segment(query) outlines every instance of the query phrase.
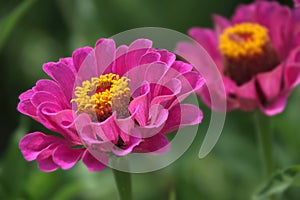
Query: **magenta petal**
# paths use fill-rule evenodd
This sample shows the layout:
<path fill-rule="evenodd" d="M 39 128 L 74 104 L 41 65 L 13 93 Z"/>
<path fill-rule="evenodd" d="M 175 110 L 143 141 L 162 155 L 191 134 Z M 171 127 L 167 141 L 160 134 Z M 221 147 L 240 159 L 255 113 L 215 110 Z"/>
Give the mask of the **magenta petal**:
<path fill-rule="evenodd" d="M 171 107 L 173 108 L 169 111 L 169 115 L 164 127 L 163 128 L 161 132 L 162 133 L 170 133 L 180 128 L 187 126 L 194 125 L 202 122 L 203 115 L 201 111 L 198 107 L 190 104 L 176 104 L 178 105 Z"/>
<path fill-rule="evenodd" d="M 53 160 L 52 155 L 55 150 L 59 145 L 60 144 L 56 144 L 52 143 L 47 148 L 43 149 L 37 157 L 36 160 L 37 160 L 39 169 L 45 172 L 51 172 L 59 168 L 59 167 Z"/>
<path fill-rule="evenodd" d="M 188 72 L 184 74 L 183 74 L 177 79 L 181 81 L 181 85 L 182 87 L 178 98 L 179 98 L 180 101 L 187 97 L 187 96 L 193 92 L 197 91 L 198 90 L 203 86 L 205 82 L 203 78 L 201 77 L 199 73 L 192 71 L 193 72 Z"/>
<path fill-rule="evenodd" d="M 75 126 L 74 125 L 74 113 L 72 110 L 68 109 L 69 110 L 64 110 L 52 113 L 43 113 L 45 114 L 44 117 L 46 117 L 48 121 L 52 122 L 51 123 L 58 131 L 60 133 L 67 139 L 74 144 L 81 144 L 81 141 L 79 137 Z"/>
<path fill-rule="evenodd" d="M 46 135 L 40 132 L 36 132 L 25 135 L 23 138 L 22 138 L 19 144 L 19 147 L 24 157 L 27 161 L 30 161 L 35 160 L 42 150 L 43 150 L 48 147 L 51 143 L 58 142 L 61 140 L 60 138 L 53 136 Z"/>
<path fill-rule="evenodd" d="M 31 89 L 28 90 L 22 93 L 19 97 L 20 101 L 22 101 L 30 99 L 34 93 L 35 92 Z"/>
<path fill-rule="evenodd" d="M 66 65 L 66 64 L 60 62 L 56 63 L 52 62 L 50 62 L 43 65 L 43 68 L 46 73 L 58 83 L 65 95 L 68 101 L 70 101 L 72 97 L 73 87 L 74 87 L 75 77 L 74 72 L 73 72 L 71 67 Z"/>
<path fill-rule="evenodd" d="M 180 61 L 175 61 L 171 66 L 171 67 L 168 73 L 172 73 L 167 75 L 172 76 L 172 75 L 170 75 L 175 73 L 177 75 L 173 75 L 176 76 L 179 75 L 181 73 L 185 73 L 192 70 L 193 68 L 194 67 L 190 64 Z"/>
<path fill-rule="evenodd" d="M 59 102 L 57 102 L 57 98 L 50 93 L 48 92 L 40 91 L 42 92 L 34 92 L 36 93 L 32 96 L 31 101 L 34 107 L 37 107 L 41 104 L 47 102 L 51 103 L 55 103 L 55 104 L 59 105 Z"/>
<path fill-rule="evenodd" d="M 155 62 L 160 60 L 161 55 L 159 53 L 153 52 L 148 52 L 150 53 L 145 53 L 147 54 L 143 55 L 139 63 L 141 65 L 150 63 Z"/>
<path fill-rule="evenodd" d="M 74 66 L 77 72 L 78 72 L 82 64 L 86 58 L 93 50 L 91 47 L 83 47 L 78 49 L 77 49 L 74 51 L 72 55 Z"/>
<path fill-rule="evenodd" d="M 147 67 L 145 74 L 144 80 L 150 83 L 150 84 L 152 83 L 157 84 L 161 83 L 160 81 L 164 75 L 168 70 L 164 63 L 159 63 L 161 62 L 155 63 L 157 62 L 153 63 L 152 63 L 148 66 Z"/>
<path fill-rule="evenodd" d="M 46 172 L 52 172 L 58 169 L 60 167 L 55 163 L 54 162 L 51 156 L 48 157 L 37 161 L 38 163 L 38 167 L 41 171 Z"/>
<path fill-rule="evenodd" d="M 294 66 L 291 65 L 285 68 L 284 75 L 285 89 L 289 90 L 289 89 L 293 88 L 299 84 L 300 84 L 300 65 L 296 64 L 298 65 Z"/>
<path fill-rule="evenodd" d="M 256 9 L 256 4 L 251 4 L 249 5 L 242 5 L 238 6 L 233 17 L 232 18 L 233 23 L 253 22 L 257 21 L 256 20 L 256 15 L 255 17 Z"/>
<path fill-rule="evenodd" d="M 116 48 L 115 43 L 113 39 L 100 39 L 96 44 L 95 50 L 95 54 L 97 62 L 97 70 L 98 74 L 102 74 L 105 71 L 107 71 L 109 65 L 111 65 L 115 60 L 115 56 Z"/>
<path fill-rule="evenodd" d="M 167 66 L 171 66 L 175 61 L 176 57 L 175 54 L 172 53 L 166 50 L 160 50 L 156 51 L 161 55 L 160 61 L 161 61 L 167 65 Z"/>
<path fill-rule="evenodd" d="M 218 67 L 221 67 L 222 65 L 222 57 L 218 49 L 218 38 L 215 32 L 209 29 L 201 28 L 193 28 L 188 31 L 188 34 L 200 44 L 207 52 L 211 57 Z M 192 49 L 183 43 L 179 46 L 179 45 L 177 46 L 186 50 L 184 51 L 192 51 Z M 208 59 L 206 58 L 201 58 L 201 56 L 197 59 L 201 60 L 202 59 Z M 192 48 L 201 48 L 197 46 L 196 46 Z M 196 49 L 195 53 L 200 51 Z M 208 61 L 204 61 L 205 64 Z"/>
<path fill-rule="evenodd" d="M 128 49 L 128 51 L 126 55 L 126 65 L 128 69 L 128 70 L 136 66 L 139 66 L 139 63 L 141 58 L 152 46 L 152 41 L 145 39 L 138 39 L 131 43 Z M 119 67 L 121 67 L 120 65 Z"/>
<path fill-rule="evenodd" d="M 56 98 L 56 101 L 61 107 L 68 108 L 70 107 L 70 102 L 68 102 L 66 98 L 61 89 L 55 81 L 49 80 L 39 80 L 36 84 L 35 88 L 34 86 L 35 91 L 42 91 L 47 92 L 51 94 Z"/>
<path fill-rule="evenodd" d="M 282 66 L 279 66 L 272 71 L 264 73 L 261 73 L 257 75 L 257 80 L 264 97 L 267 101 L 270 101 L 277 97 L 281 90 L 282 78 Z"/>
<path fill-rule="evenodd" d="M 28 100 L 23 100 L 20 102 L 19 103 L 17 109 L 18 111 L 35 119 L 38 120 L 36 114 L 37 116 L 36 112 L 37 112 L 35 105 L 34 107 L 31 101 L 29 100 L 31 99 L 26 99 Z"/>
<path fill-rule="evenodd" d="M 106 164 L 108 163 L 108 156 L 103 153 L 99 152 L 95 153 L 99 159 L 97 159 L 92 155 L 91 154 L 88 150 L 86 150 L 83 155 L 82 158 L 83 163 L 86 165 L 89 170 L 93 172 L 98 171 L 100 171 L 106 168 Z M 103 164 L 102 161 L 105 161 Z M 101 161 L 101 162 L 99 161 L 100 159 Z"/>
<path fill-rule="evenodd" d="M 159 134 L 156 134 L 156 135 L 146 139 L 139 145 L 133 150 L 136 152 L 149 153 L 158 154 L 162 154 L 168 151 L 169 151 L 170 147 L 168 139 L 163 135 Z"/>
<path fill-rule="evenodd" d="M 121 148 L 120 148 L 116 146 L 115 145 L 113 150 L 112 148 L 112 151 L 115 155 L 120 156 L 125 156 L 132 152 L 134 148 L 140 144 L 142 140 L 141 138 L 134 137 L 130 137 L 130 139 L 127 143 L 125 147 Z"/>
<path fill-rule="evenodd" d="M 53 161 L 63 169 L 66 170 L 72 168 L 80 158 L 83 152 L 83 149 L 72 149 L 66 146 L 62 145 L 60 145 L 54 150 L 53 155 Z"/>
<path fill-rule="evenodd" d="M 129 108 L 130 113 L 136 113 L 135 118 L 141 126 L 145 126 L 146 125 L 148 121 L 149 111 L 149 107 L 148 94 L 150 90 L 149 85 L 147 88 L 147 91 L 143 94 L 132 100 L 130 104 L 128 110 Z"/>
<path fill-rule="evenodd" d="M 220 35 L 223 31 L 225 29 L 231 25 L 231 22 L 227 19 L 219 15 L 215 15 L 217 14 L 213 15 L 213 20 L 215 25 L 215 29 L 217 33 L 217 35 Z"/>
<path fill-rule="evenodd" d="M 266 105 L 260 105 L 260 108 L 266 115 L 271 116 L 281 113 L 284 109 L 286 105 L 287 101 L 287 95 L 282 95 L 276 99 L 273 103 Z"/>
<path fill-rule="evenodd" d="M 168 119 L 168 114 L 169 114 L 167 109 L 163 109 L 162 106 L 158 105 L 152 105 L 150 111 L 150 119 L 149 124 L 145 126 L 133 128 L 131 135 L 135 137 L 139 137 L 145 139 L 153 136 L 161 132 L 167 119 Z"/>
<path fill-rule="evenodd" d="M 258 96 L 256 90 L 255 81 L 253 78 L 252 80 L 246 83 L 241 86 L 236 88 L 235 95 L 236 95 L 238 99 L 240 104 L 240 108 L 245 111 L 250 111 L 254 109 L 258 104 Z"/>
<path fill-rule="evenodd" d="M 293 0 L 294 4 L 294 6 L 295 8 L 299 8 L 300 6 L 300 0 Z"/>
<path fill-rule="evenodd" d="M 119 57 L 124 55 L 124 53 L 125 55 L 128 50 L 128 46 L 124 45 L 120 45 L 116 50 L 116 59 L 119 58 Z"/>
<path fill-rule="evenodd" d="M 38 108 L 37 109 L 37 113 L 38 121 L 44 125 L 44 126 L 53 131 L 59 131 L 55 125 L 53 123 L 51 119 L 50 117 L 49 119 L 49 115 L 52 115 L 62 110 L 61 107 L 54 103 L 50 102 L 45 102 L 41 104 L 40 104 Z"/>
<path fill-rule="evenodd" d="M 275 2 L 260 2 L 258 3 L 257 4 L 257 11 L 256 13 L 258 22 L 263 25 L 267 27 L 269 30 L 269 34 L 273 45 L 279 54 L 280 58 L 285 58 L 287 55 L 291 47 L 291 45 L 288 41 L 290 40 L 290 36 L 289 33 L 291 24 L 289 23 L 291 19 L 292 15 L 290 9 L 286 6 L 281 6 L 279 3 Z"/>
<path fill-rule="evenodd" d="M 152 41 L 147 39 L 138 39 L 136 40 L 130 44 L 128 51 L 130 52 L 130 51 L 142 49 L 148 49 L 152 47 Z"/>

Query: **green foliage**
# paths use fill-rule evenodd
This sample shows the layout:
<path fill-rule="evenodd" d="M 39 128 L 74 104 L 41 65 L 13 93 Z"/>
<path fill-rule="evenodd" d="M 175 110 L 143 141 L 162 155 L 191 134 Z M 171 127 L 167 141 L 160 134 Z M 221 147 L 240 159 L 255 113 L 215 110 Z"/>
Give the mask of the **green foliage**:
<path fill-rule="evenodd" d="M 281 194 L 288 188 L 292 185 L 299 176 L 300 172 L 300 165 L 295 165 L 297 166 L 292 166 L 284 170 L 278 172 L 273 175 L 254 196 L 252 200 L 262 200 L 273 195 L 276 195 Z"/>
<path fill-rule="evenodd" d="M 219 0 L 204 1 L 194 0 L 153 0 L 149 1 L 135 0 L 57 0 L 53 1 L 17 0 L 2 0 L 0 4 L 0 55 L 1 63 L 0 72 L 1 76 L 0 83 L 1 96 L 0 101 L 1 118 L 0 123 L 1 143 L 0 162 L 0 199 L 14 200 L 18 199 L 35 200 L 43 199 L 56 200 L 74 199 L 78 200 L 109 199 L 117 199 L 116 187 L 110 169 L 97 173 L 90 173 L 83 164 L 79 163 L 73 168 L 67 171 L 60 170 L 50 173 L 44 173 L 38 170 L 36 162 L 26 162 L 22 156 L 18 146 L 20 138 L 27 133 L 39 130 L 44 131 L 41 125 L 26 117 L 20 117 L 16 110 L 17 100 L 19 94 L 32 86 L 39 79 L 48 77 L 42 72 L 42 64 L 51 61 L 56 61 L 61 57 L 71 56 L 73 49 L 83 46 L 93 46 L 98 38 L 107 37 L 132 28 L 147 26 L 158 26 L 172 29 L 185 33 L 192 26 L 212 27 L 212 21 L 210 15 L 214 13 L 229 17 L 239 3 L 250 3 L 252 0 L 229 0 L 221 4 Z M 253 193 L 262 182 L 256 137 L 251 114 L 239 112 L 228 113 L 225 127 L 220 139 L 215 148 L 208 156 L 200 160 L 197 155 L 205 133 L 208 127 L 210 112 L 205 106 L 201 105 L 205 116 L 195 140 L 192 145 L 184 155 L 170 166 L 157 171 L 145 174 L 134 174 L 132 178 L 134 199 L 145 200 L 159 199 L 220 200 L 233 200 L 250 199 Z M 300 143 L 299 114 L 300 106 L 299 102 L 300 94 L 299 88 L 294 92 L 284 113 L 273 118 L 274 126 L 276 166 L 283 169 L 287 166 L 293 166 L 277 173 L 257 192 L 255 198 L 260 199 L 272 194 L 277 194 L 288 200 L 298 200 L 300 192 L 299 187 L 300 183 L 298 175 L 299 167 L 294 165 L 300 161 L 299 147 Z M 290 0 L 281 1 L 291 4 Z"/>

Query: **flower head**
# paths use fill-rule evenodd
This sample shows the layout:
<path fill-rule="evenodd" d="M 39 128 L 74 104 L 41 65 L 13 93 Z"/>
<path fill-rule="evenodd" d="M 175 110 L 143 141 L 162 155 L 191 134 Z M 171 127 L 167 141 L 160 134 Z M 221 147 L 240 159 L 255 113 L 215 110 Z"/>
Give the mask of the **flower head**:
<path fill-rule="evenodd" d="M 230 21 L 218 15 L 214 15 L 215 29 L 193 28 L 189 30 L 189 35 L 204 47 L 216 64 L 222 76 L 227 96 L 227 106 L 228 110 L 239 109 L 246 111 L 251 111 L 258 108 L 267 115 L 274 115 L 283 111 L 287 101 L 287 97 L 295 86 L 299 84 L 300 80 L 300 61 L 298 56 L 300 52 L 299 46 L 300 42 L 300 32 L 299 11 L 295 9 L 293 10 L 276 2 L 268 2 L 263 0 L 247 5 L 239 5 Z M 190 54 L 196 46 L 185 43 L 179 43 L 178 50 L 183 54 Z M 209 105 L 211 101 L 206 87 L 199 93 L 204 101 Z M 202 58 L 198 56 L 200 63 Z"/>
<path fill-rule="evenodd" d="M 80 158 L 90 171 L 98 171 L 104 169 L 109 161 L 110 156 L 124 156 L 132 152 L 141 153 L 152 153 L 159 154 L 168 151 L 169 143 L 165 135 L 184 126 L 200 123 L 202 118 L 202 113 L 196 106 L 179 103 L 189 94 L 199 89 L 203 84 L 203 80 L 199 74 L 192 71 L 191 65 L 175 60 L 175 55 L 169 51 L 153 49 L 151 40 L 143 39 L 136 40 L 128 46 L 123 45 L 117 48 L 113 39 L 101 39 L 96 44 L 96 48 L 86 47 L 75 50 L 71 58 L 63 58 L 56 62 L 51 62 L 44 64 L 43 69 L 53 80 L 39 80 L 33 88 L 21 94 L 18 108 L 20 112 L 33 118 L 50 130 L 59 134 L 59 136 L 36 132 L 25 135 L 20 142 L 20 148 L 26 160 L 30 161 L 36 160 L 41 170 L 46 172 L 53 171 L 59 168 L 68 169 L 75 165 Z M 94 149 L 98 155 L 93 154 Z"/>

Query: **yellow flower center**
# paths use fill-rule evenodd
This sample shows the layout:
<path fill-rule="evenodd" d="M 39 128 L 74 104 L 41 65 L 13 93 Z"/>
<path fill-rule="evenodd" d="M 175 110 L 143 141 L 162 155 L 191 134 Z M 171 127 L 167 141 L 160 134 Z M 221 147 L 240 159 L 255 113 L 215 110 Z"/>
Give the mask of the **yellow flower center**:
<path fill-rule="evenodd" d="M 268 33 L 268 29 L 258 24 L 252 23 L 242 23 L 225 29 L 220 36 L 219 48 L 224 56 L 236 59 L 243 57 L 251 57 L 263 54 L 265 46 L 269 43 L 269 38 Z"/>
<path fill-rule="evenodd" d="M 235 81 L 237 85 L 241 85 L 249 81 L 257 75 L 257 74 L 273 70 L 280 62 L 279 58 L 276 51 L 273 46 L 268 34 L 268 30 L 267 28 L 255 23 L 242 23 L 229 27 L 224 30 L 219 39 L 219 48 L 223 57 L 224 64 L 223 69 L 223 73 L 234 81 Z"/>
<path fill-rule="evenodd" d="M 72 99 L 71 102 L 75 102 L 77 106 L 77 113 L 87 113 L 91 115 L 94 120 L 103 121 L 106 119 L 115 111 L 117 112 L 117 116 L 121 118 L 127 117 L 129 115 L 128 110 L 128 106 L 131 97 L 130 93 L 129 82 L 130 81 L 126 76 L 120 77 L 116 74 L 111 73 L 102 75 L 98 78 L 92 78 L 91 81 L 87 80 L 83 82 L 81 86 L 76 87 L 74 92 L 75 98 Z"/>

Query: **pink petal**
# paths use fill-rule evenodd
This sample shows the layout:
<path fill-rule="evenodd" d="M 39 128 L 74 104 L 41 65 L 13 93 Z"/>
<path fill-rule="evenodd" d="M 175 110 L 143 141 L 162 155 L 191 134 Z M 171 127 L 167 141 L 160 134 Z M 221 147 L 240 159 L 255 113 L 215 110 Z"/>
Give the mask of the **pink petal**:
<path fill-rule="evenodd" d="M 41 171 L 46 172 L 52 172 L 58 169 L 60 167 L 55 163 L 54 162 L 51 156 L 48 157 L 37 161 L 38 163 L 38 167 Z"/>
<path fill-rule="evenodd" d="M 218 40 L 217 36 L 215 32 L 209 29 L 199 28 L 193 28 L 189 30 L 188 34 L 194 39 L 204 48 L 214 61 L 219 68 L 222 66 L 222 57 L 219 50 L 218 49 Z M 184 42 L 181 47 L 182 48 L 187 49 L 184 51 L 192 51 L 192 48 L 198 48 L 196 47 L 192 47 L 184 46 Z M 202 57 L 198 55 L 199 58 L 197 59 L 207 59 L 205 58 L 200 58 Z M 198 52 L 199 52 L 199 50 L 195 51 Z"/>
<path fill-rule="evenodd" d="M 258 96 L 256 90 L 255 81 L 253 78 L 252 80 L 236 88 L 235 94 L 237 97 L 240 104 L 241 109 L 245 111 L 250 111 L 254 109 L 258 104 Z"/>
<path fill-rule="evenodd" d="M 37 112 L 35 105 L 34 107 L 30 99 L 26 99 L 28 100 L 22 100 L 18 105 L 17 110 L 23 114 L 27 115 L 37 120 L 38 120 L 36 114 L 37 116 L 36 112 Z"/>
<path fill-rule="evenodd" d="M 223 31 L 225 29 L 231 25 L 231 22 L 227 19 L 219 15 L 214 14 L 213 16 L 213 20 L 214 22 L 215 28 L 217 35 L 220 35 Z"/>
<path fill-rule="evenodd" d="M 294 4 L 294 7 L 299 8 L 300 6 L 300 0 L 293 0 Z"/>
<path fill-rule="evenodd" d="M 54 150 L 53 155 L 53 161 L 63 169 L 66 170 L 72 168 L 77 162 L 80 159 L 83 152 L 83 149 L 72 149 L 64 145 L 60 145 Z"/>
<path fill-rule="evenodd" d="M 156 134 L 155 136 L 145 139 L 143 142 L 134 149 L 135 152 L 148 153 L 158 154 L 162 154 L 168 151 L 169 151 L 170 147 L 168 139 L 163 135 L 159 134 Z"/>
<path fill-rule="evenodd" d="M 108 66 L 112 64 L 115 60 L 115 56 L 116 48 L 115 43 L 113 39 L 101 39 L 97 41 L 95 49 L 95 54 L 97 62 L 97 72 L 98 74 L 102 74 L 105 71 L 107 71 Z"/>
<path fill-rule="evenodd" d="M 278 66 L 273 70 L 269 72 L 263 73 L 261 73 L 256 76 L 260 89 L 262 90 L 263 96 L 266 100 L 266 101 L 270 101 L 277 97 L 281 90 L 282 80 L 282 66 Z"/>
<path fill-rule="evenodd" d="M 148 49 L 152 47 L 152 41 L 147 39 L 136 39 L 138 40 L 133 41 L 130 45 L 128 50 L 129 52 L 135 50 L 144 49 Z"/>
<path fill-rule="evenodd" d="M 182 87 L 178 98 L 179 98 L 180 102 L 182 100 L 192 93 L 198 90 L 203 86 L 205 82 L 203 78 L 200 75 L 200 74 L 194 71 L 190 72 L 188 72 L 184 74 L 183 73 L 180 77 L 176 78 L 181 81 L 181 85 Z"/>
<path fill-rule="evenodd" d="M 130 140 L 127 142 L 125 147 L 120 148 L 116 146 L 115 145 L 113 150 L 112 148 L 112 151 L 115 155 L 120 156 L 125 156 L 134 151 L 133 150 L 133 149 L 140 144 L 142 140 L 141 138 L 131 137 L 130 136 Z"/>
<path fill-rule="evenodd" d="M 39 92 L 34 92 L 36 93 L 32 96 L 31 101 L 34 107 L 37 107 L 41 104 L 46 102 L 58 104 L 57 105 L 61 102 L 57 102 L 57 98 L 50 93 L 48 92 L 41 91 Z"/>
<path fill-rule="evenodd" d="M 167 66 L 170 66 L 175 62 L 176 58 L 175 54 L 172 53 L 166 50 L 157 50 L 157 51 L 161 56 L 160 61 L 164 62 Z"/>
<path fill-rule="evenodd" d="M 83 48 L 79 48 L 74 51 L 72 55 L 74 66 L 77 72 L 78 72 L 82 64 L 86 58 L 93 50 L 91 47 L 81 47 Z"/>
<path fill-rule="evenodd" d="M 173 75 L 170 75 L 176 73 L 176 76 L 182 73 L 182 74 L 186 72 L 191 71 L 193 68 L 194 67 L 190 64 L 180 61 L 175 61 L 171 66 L 168 73 L 172 73 L 168 75 L 171 76 Z M 172 76 L 175 77 L 175 75 Z"/>
<path fill-rule="evenodd" d="M 172 132 L 177 130 L 180 128 L 187 126 L 194 125 L 202 122 L 203 115 L 201 111 L 198 107 L 190 104 L 177 104 L 175 107 L 174 105 L 170 111 L 169 109 L 169 115 L 164 127 L 161 131 L 162 134 L 164 134 Z"/>
<path fill-rule="evenodd" d="M 47 128 L 51 130 L 56 132 L 60 130 L 54 125 L 52 120 L 49 117 L 49 115 L 52 115 L 62 110 L 60 106 L 52 102 L 45 102 L 41 104 L 40 104 L 37 109 L 37 113 L 38 121 L 44 125 Z"/>
<path fill-rule="evenodd" d="M 282 95 L 276 99 L 273 103 L 266 105 L 260 105 L 260 108 L 266 115 L 271 116 L 281 113 L 284 109 L 286 105 L 287 101 L 287 95 Z"/>
<path fill-rule="evenodd" d="M 86 165 L 89 170 L 90 171 L 94 172 L 96 171 L 100 171 L 106 168 L 106 164 L 108 163 L 108 157 L 103 153 L 99 152 L 91 154 L 88 150 L 86 150 L 83 155 L 82 158 L 83 163 Z M 95 155 L 97 158 L 97 159 L 94 157 Z"/>
<path fill-rule="evenodd" d="M 50 62 L 43 65 L 43 68 L 46 73 L 58 83 L 65 95 L 68 101 L 70 101 L 72 97 L 74 84 L 75 78 L 74 72 L 72 71 L 71 67 L 65 64 L 60 62 L 56 63 L 52 62 Z"/>
<path fill-rule="evenodd" d="M 86 56 L 84 60 L 82 62 L 80 66 L 80 69 L 78 69 L 78 73 L 76 75 L 76 79 L 75 86 L 73 83 L 73 87 L 72 89 L 76 86 L 81 86 L 83 81 L 87 80 L 91 80 L 94 77 L 98 77 L 99 75 L 97 67 L 97 62 L 95 52 L 94 50 L 91 50 Z"/>
<path fill-rule="evenodd" d="M 142 138 L 145 139 L 153 136 L 159 133 L 160 133 L 163 128 L 165 123 L 168 118 L 168 114 L 169 114 L 167 109 L 163 109 L 162 106 L 158 105 L 153 105 L 150 110 L 150 117 L 151 121 L 148 122 L 150 123 L 144 126 L 141 126 L 134 128 L 135 129 L 131 131 L 131 135 L 138 138 Z"/>
<path fill-rule="evenodd" d="M 154 52 L 151 52 L 147 53 L 141 57 L 141 59 L 139 63 L 141 65 L 150 63 L 155 62 L 160 60 L 161 55 L 158 53 Z"/>
<path fill-rule="evenodd" d="M 256 14 L 258 23 L 268 28 L 270 37 L 272 42 L 272 43 L 279 54 L 280 58 L 285 58 L 291 47 L 291 44 L 287 41 L 289 41 L 291 36 L 289 34 L 291 27 L 292 29 L 290 22 L 291 23 L 292 14 L 290 10 L 287 6 L 281 6 L 279 3 L 275 2 L 266 2 L 262 1 L 262 2 L 257 3 Z"/>
<path fill-rule="evenodd" d="M 134 67 L 139 65 L 139 62 L 142 56 L 150 49 L 152 45 L 152 41 L 145 39 L 138 39 L 131 43 L 128 49 L 128 51 L 126 55 L 126 63 L 128 70 L 129 70 Z"/>
<path fill-rule="evenodd" d="M 28 90 L 22 93 L 19 97 L 20 101 L 22 101 L 30 99 L 34 93 L 35 92 L 31 89 Z"/>
<path fill-rule="evenodd" d="M 57 100 L 56 99 L 57 104 L 58 104 L 62 107 L 66 108 L 70 108 L 70 102 L 68 102 L 60 87 L 59 87 L 57 83 L 51 80 L 39 80 L 34 88 L 37 91 L 44 91 L 49 93 L 53 95 Z"/>
<path fill-rule="evenodd" d="M 144 81 L 146 81 L 150 83 L 160 83 L 160 81 L 164 75 L 168 70 L 164 63 L 159 62 L 157 63 L 152 63 L 148 66 L 147 66 L 145 74 Z"/>
<path fill-rule="evenodd" d="M 150 90 L 149 86 L 148 86 L 144 94 L 141 95 L 136 98 L 133 99 L 130 104 L 128 110 L 129 108 L 130 113 L 136 113 L 135 118 L 138 122 L 140 126 L 144 126 L 147 124 L 148 120 L 149 112 L 148 114 L 149 109 L 148 94 Z"/>
<path fill-rule="evenodd" d="M 125 55 L 128 50 L 128 46 L 124 45 L 121 45 L 117 48 L 116 53 L 116 59 L 119 58 L 119 57 L 124 55 L 124 53 Z"/>
<path fill-rule="evenodd" d="M 42 116 L 46 117 L 49 122 L 51 122 L 52 126 L 60 133 L 69 141 L 75 145 L 76 144 L 81 144 L 81 141 L 79 137 L 75 126 L 74 125 L 74 111 L 73 111 L 69 109 L 68 110 L 64 110 L 52 113 L 44 113 L 44 115 Z"/>
<path fill-rule="evenodd" d="M 52 143 L 61 141 L 61 139 L 57 137 L 43 134 L 44 133 L 38 132 L 34 132 L 24 136 L 21 140 L 19 144 L 19 147 L 24 157 L 27 161 L 30 161 L 35 160 L 42 150 L 43 150 L 48 147 Z"/>
<path fill-rule="evenodd" d="M 235 9 L 235 13 L 232 18 L 232 22 L 235 23 L 251 22 L 255 22 L 256 20 L 256 15 L 255 17 L 256 9 L 256 4 L 252 4 L 248 5 L 242 5 L 238 6 L 236 10 Z"/>
<path fill-rule="evenodd" d="M 284 85 L 286 90 L 293 88 L 299 84 L 300 84 L 300 65 L 298 64 L 296 65 L 291 65 L 285 68 L 284 73 Z"/>

